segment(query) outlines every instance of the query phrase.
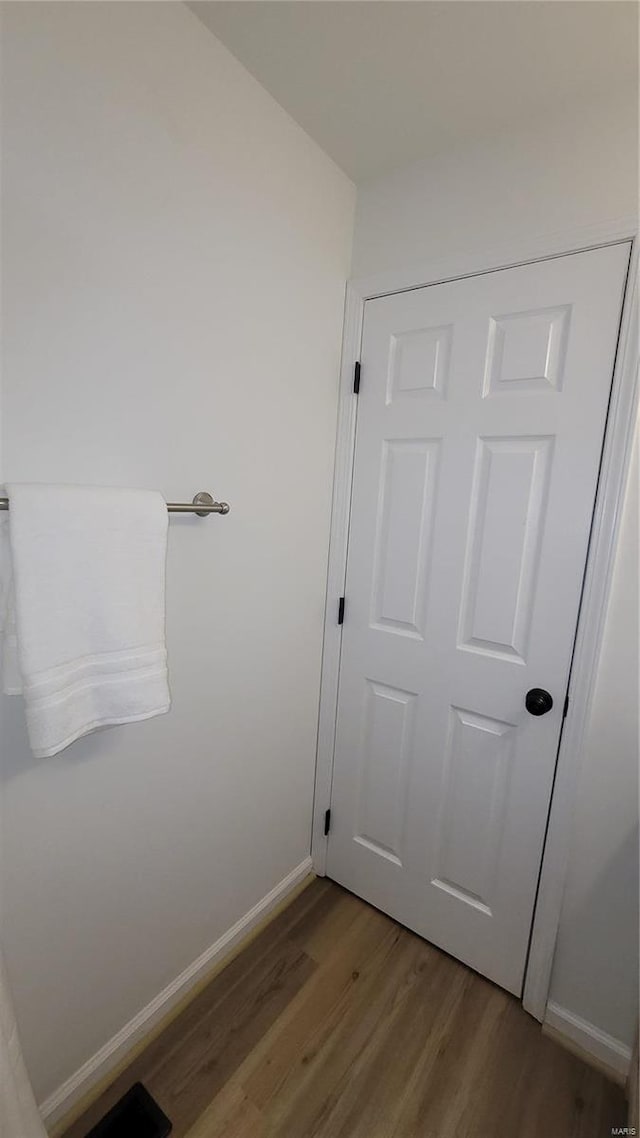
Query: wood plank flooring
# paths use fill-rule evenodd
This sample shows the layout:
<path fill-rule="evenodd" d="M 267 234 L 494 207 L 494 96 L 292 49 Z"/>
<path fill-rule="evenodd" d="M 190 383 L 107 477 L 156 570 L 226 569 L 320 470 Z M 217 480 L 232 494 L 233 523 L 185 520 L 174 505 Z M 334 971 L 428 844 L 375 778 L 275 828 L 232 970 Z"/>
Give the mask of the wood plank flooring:
<path fill-rule="evenodd" d="M 606 1138 L 613 1127 L 627 1124 L 623 1091 L 542 1034 L 539 1025 L 525 1013 L 517 1000 L 325 878 L 315 881 L 219 974 L 66 1133 L 65 1138 L 82 1138 L 134 1081 L 141 1080 L 173 1122 L 173 1138 L 563 1138 Z"/>

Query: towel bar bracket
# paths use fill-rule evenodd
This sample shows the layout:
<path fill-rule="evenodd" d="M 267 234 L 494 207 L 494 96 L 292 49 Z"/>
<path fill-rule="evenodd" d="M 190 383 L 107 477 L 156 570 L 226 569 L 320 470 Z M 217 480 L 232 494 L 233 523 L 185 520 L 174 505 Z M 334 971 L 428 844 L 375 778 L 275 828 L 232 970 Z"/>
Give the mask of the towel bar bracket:
<path fill-rule="evenodd" d="M 205 491 L 197 493 L 193 498 L 191 503 L 167 503 L 167 508 L 170 513 L 194 513 L 200 517 L 205 517 L 212 513 L 217 513 L 223 515 L 228 514 L 230 509 L 228 503 L 215 501 L 211 494 Z"/>

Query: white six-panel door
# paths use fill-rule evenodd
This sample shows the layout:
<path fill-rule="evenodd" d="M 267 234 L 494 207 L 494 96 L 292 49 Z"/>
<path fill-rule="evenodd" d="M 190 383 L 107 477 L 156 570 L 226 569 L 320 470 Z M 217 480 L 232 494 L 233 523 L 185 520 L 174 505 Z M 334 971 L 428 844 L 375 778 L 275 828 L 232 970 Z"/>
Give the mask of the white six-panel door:
<path fill-rule="evenodd" d="M 341 883 L 512 992 L 521 988 L 577 619 L 630 246 L 617 245 L 374 299 L 365 305 L 334 768 L 327 873 Z M 525 709 L 525 694 L 536 687 L 548 691 L 553 708 L 537 717 Z"/>

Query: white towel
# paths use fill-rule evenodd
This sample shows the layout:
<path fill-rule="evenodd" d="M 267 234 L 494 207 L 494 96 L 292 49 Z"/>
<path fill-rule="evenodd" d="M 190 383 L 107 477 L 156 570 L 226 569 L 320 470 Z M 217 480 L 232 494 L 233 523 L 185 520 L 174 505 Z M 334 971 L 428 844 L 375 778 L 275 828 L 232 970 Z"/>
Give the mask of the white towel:
<path fill-rule="evenodd" d="M 142 720 L 166 712 L 170 708 L 164 628 L 164 606 L 167 515 L 165 500 L 156 492 L 103 488 L 15 483 L 7 486 L 10 503 L 9 522 L 18 662 L 31 747 L 36 757 L 52 756 L 83 735 L 103 726 Z M 7 647 L 10 655 L 12 633 L 10 616 L 5 618 Z M 8 675 L 4 689 L 15 692 L 17 686 Z"/>

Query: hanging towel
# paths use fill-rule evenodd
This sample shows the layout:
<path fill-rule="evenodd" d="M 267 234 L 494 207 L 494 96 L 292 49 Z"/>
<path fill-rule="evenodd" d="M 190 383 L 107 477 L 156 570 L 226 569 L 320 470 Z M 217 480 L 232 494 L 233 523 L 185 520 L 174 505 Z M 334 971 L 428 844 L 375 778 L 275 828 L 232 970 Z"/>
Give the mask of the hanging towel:
<path fill-rule="evenodd" d="M 47 1138 L 46 1131 L 38 1111 L 22 1054 L 10 993 L 1 955 L 0 956 L 0 1135 L 4 1138 Z"/>
<path fill-rule="evenodd" d="M 18 664 L 30 743 L 36 757 L 53 756 L 76 739 L 100 727 L 146 719 L 168 711 L 170 703 L 164 630 L 167 512 L 165 500 L 156 492 L 108 488 L 16 483 L 7 486 L 10 503 L 9 524 Z M 8 656 L 13 636 L 11 614 L 5 617 Z M 10 679 L 4 690 L 16 691 L 17 684 Z"/>
<path fill-rule="evenodd" d="M 2 679 L 2 688 L 5 694 L 21 694 L 22 684 L 18 665 L 17 646 L 17 639 L 15 627 L 15 607 L 13 593 L 13 577 L 9 539 L 9 526 L 8 513 L 3 512 L 0 518 L 0 672 Z"/>

